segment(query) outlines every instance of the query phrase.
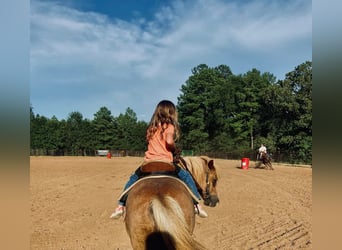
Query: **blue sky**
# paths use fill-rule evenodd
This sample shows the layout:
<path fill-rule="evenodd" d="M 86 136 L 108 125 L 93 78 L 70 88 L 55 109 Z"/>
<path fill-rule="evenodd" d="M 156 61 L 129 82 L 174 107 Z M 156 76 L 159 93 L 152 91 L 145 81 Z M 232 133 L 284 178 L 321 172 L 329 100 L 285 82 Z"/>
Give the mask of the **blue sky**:
<path fill-rule="evenodd" d="M 71 111 L 81 112 L 84 118 L 93 119 L 95 113 L 105 105 L 116 117 L 130 107 L 136 113 L 139 120 L 149 121 L 155 106 L 161 99 L 168 99 L 176 103 L 179 95 L 181 86 L 191 75 L 191 69 L 203 63 L 213 67 L 223 64 L 229 66 L 234 74 L 241 74 L 255 68 L 263 72 L 273 73 L 280 80 L 284 79 L 286 73 L 291 71 L 298 65 L 308 60 L 312 60 L 312 2 L 305 0 L 254 0 L 245 1 L 211 0 L 171 1 L 153 0 L 128 1 L 92 0 L 67 0 L 45 1 L 31 0 L 30 11 L 30 100 L 34 113 L 51 118 L 54 114 L 59 119 L 66 119 Z"/>

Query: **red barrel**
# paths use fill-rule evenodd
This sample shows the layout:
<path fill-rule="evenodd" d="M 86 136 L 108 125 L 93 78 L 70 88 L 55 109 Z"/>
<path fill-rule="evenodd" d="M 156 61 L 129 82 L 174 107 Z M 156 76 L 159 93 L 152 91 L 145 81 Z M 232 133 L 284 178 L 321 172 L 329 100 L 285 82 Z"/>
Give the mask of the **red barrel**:
<path fill-rule="evenodd" d="M 241 168 L 244 169 L 248 169 L 249 167 L 249 158 L 242 158 L 241 161 Z"/>
<path fill-rule="evenodd" d="M 110 159 L 111 157 L 111 153 L 109 151 L 107 154 L 107 158 Z"/>

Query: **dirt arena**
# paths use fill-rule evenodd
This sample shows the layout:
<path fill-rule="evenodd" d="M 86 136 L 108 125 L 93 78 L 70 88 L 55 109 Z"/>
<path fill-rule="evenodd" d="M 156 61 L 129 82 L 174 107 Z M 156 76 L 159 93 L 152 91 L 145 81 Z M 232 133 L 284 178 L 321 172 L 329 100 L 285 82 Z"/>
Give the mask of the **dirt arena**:
<path fill-rule="evenodd" d="M 109 249 L 124 250 L 131 249 L 130 242 L 125 230 L 125 226 L 122 218 L 118 220 L 109 219 L 110 214 L 116 208 L 116 200 L 130 175 L 141 162 L 143 158 L 125 157 L 108 159 L 104 157 L 30 157 L 30 164 L 30 249 L 52 250 L 62 250 L 91 249 L 105 250 Z M 312 238 L 312 169 L 304 167 L 295 167 L 274 164 L 275 171 L 254 168 L 255 163 L 251 161 L 249 170 L 241 170 L 240 161 L 214 159 L 219 174 L 218 191 L 220 202 L 215 208 L 205 207 L 210 217 L 204 219 L 197 217 L 194 235 L 196 239 L 209 249 L 222 250 L 234 249 L 238 250 L 251 249 L 313 249 Z"/>

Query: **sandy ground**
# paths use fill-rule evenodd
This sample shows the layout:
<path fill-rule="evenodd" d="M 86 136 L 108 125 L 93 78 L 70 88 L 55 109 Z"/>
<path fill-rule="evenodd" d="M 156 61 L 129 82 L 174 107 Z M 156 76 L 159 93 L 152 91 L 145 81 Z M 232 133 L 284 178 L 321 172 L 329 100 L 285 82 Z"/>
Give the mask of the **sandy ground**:
<path fill-rule="evenodd" d="M 123 219 L 111 220 L 109 216 L 116 206 L 116 201 L 131 173 L 141 162 L 143 158 L 125 157 L 108 159 L 104 157 L 30 157 L 30 211 L 31 215 L 30 230 L 30 249 L 57 250 L 97 249 L 102 250 L 111 249 L 122 250 L 131 249 L 130 242 L 125 230 Z M 219 205 L 213 208 L 205 207 L 210 217 L 204 219 L 196 217 L 194 237 L 209 249 L 221 250 L 230 249 L 242 250 L 247 249 L 313 249 L 312 238 L 312 168 L 294 167 L 274 164 L 275 171 L 254 168 L 255 163 L 251 161 L 249 170 L 240 170 L 240 161 L 215 159 L 216 165 L 219 175 L 218 189 L 220 201 Z"/>

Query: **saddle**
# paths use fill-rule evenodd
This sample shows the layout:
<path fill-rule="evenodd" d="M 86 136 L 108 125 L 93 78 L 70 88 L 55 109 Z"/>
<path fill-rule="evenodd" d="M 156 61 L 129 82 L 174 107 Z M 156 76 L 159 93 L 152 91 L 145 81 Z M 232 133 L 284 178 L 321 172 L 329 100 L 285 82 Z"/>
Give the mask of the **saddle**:
<path fill-rule="evenodd" d="M 196 197 L 183 181 L 178 178 L 177 173 L 178 173 L 180 168 L 179 166 L 169 162 L 161 161 L 147 161 L 149 162 L 145 162 L 134 172 L 139 176 L 138 180 L 134 183 L 126 190 L 120 195 L 119 200 L 120 200 L 125 203 L 128 194 L 132 187 L 134 186 L 140 181 L 145 178 L 159 178 L 167 176 L 171 178 L 175 178 L 176 179 L 185 186 L 193 198 L 194 200 L 198 200 Z"/>
<path fill-rule="evenodd" d="M 152 161 L 148 162 L 144 162 L 144 163 L 139 169 L 143 176 L 157 174 L 170 174 L 174 175 L 176 172 L 176 166 L 171 163 L 163 161 Z"/>

